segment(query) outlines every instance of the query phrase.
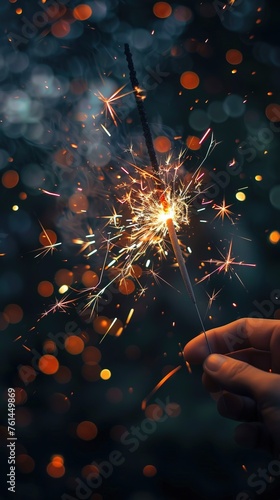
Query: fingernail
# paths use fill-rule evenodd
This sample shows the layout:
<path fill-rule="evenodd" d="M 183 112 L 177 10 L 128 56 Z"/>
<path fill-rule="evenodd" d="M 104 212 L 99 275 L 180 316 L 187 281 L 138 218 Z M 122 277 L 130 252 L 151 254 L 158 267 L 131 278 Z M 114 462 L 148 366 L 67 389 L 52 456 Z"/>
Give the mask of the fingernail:
<path fill-rule="evenodd" d="M 218 371 L 225 362 L 226 362 L 227 358 L 224 356 L 216 354 L 211 354 L 205 361 L 205 367 L 210 370 L 213 371 Z"/>

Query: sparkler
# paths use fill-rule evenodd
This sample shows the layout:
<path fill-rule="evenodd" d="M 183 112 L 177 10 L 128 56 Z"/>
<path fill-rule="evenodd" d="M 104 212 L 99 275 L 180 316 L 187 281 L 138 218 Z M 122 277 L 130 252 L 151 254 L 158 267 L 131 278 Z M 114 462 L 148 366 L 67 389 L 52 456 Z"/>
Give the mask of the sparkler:
<path fill-rule="evenodd" d="M 146 116 L 143 99 L 139 91 L 139 82 L 138 82 L 129 45 L 125 43 L 125 54 L 127 59 L 131 83 L 135 93 L 135 97 L 142 126 L 144 136 L 149 156 L 155 175 L 154 175 L 156 187 L 158 188 L 158 202 L 162 220 L 166 224 L 166 228 L 169 235 L 172 246 L 180 271 L 185 287 L 197 313 L 198 318 L 203 331 L 209 352 L 212 353 L 204 325 L 197 303 L 193 288 L 178 239 L 174 223 L 174 218 L 176 207 L 172 207 L 163 186 L 159 175 L 160 169 L 155 152 L 151 133 Z M 157 219 L 155 223 L 159 222 Z"/>

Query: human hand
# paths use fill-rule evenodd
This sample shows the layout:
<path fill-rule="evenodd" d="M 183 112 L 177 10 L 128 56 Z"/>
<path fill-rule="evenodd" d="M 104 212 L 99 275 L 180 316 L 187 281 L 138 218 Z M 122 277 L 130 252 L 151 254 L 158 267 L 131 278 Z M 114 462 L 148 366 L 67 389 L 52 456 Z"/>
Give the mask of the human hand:
<path fill-rule="evenodd" d="M 221 415 L 231 419 L 246 422 L 236 428 L 235 439 L 238 444 L 255 448 L 263 448 L 273 453 L 280 453 L 280 321 L 260 318 L 244 318 L 206 332 L 207 338 L 213 353 L 220 354 L 209 354 L 204 332 L 187 343 L 184 349 L 184 357 L 187 362 L 197 364 L 203 362 L 204 373 L 202 379 L 205 386 L 210 393 L 218 393 L 217 408 Z"/>

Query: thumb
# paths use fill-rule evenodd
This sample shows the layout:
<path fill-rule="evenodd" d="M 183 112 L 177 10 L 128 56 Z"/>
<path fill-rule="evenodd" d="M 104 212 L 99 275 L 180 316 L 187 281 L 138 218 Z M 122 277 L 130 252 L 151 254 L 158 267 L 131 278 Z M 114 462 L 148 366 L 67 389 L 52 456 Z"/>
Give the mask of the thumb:
<path fill-rule="evenodd" d="M 271 383 L 273 375 L 271 373 L 265 372 L 246 363 L 227 356 L 216 354 L 212 354 L 206 358 L 203 366 L 206 373 L 216 382 L 220 385 L 222 390 L 225 390 L 233 393 L 251 397 L 257 401 L 260 401 L 267 394 L 267 390 Z"/>

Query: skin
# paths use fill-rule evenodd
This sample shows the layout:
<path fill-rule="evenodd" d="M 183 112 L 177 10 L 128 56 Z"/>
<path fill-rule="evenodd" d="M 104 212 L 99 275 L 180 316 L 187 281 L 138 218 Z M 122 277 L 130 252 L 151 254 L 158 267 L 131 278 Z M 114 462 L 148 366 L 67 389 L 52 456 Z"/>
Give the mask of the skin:
<path fill-rule="evenodd" d="M 280 321 L 260 318 L 244 318 L 206 332 L 212 353 L 210 356 L 204 334 L 201 334 L 187 343 L 184 349 L 185 360 L 192 364 L 203 364 L 203 374 L 202 381 L 208 391 L 214 393 L 214 397 L 217 401 L 217 408 L 221 415 L 231 419 L 243 422 L 236 428 L 235 439 L 238 444 L 252 448 L 262 448 L 268 450 L 274 455 L 279 455 L 280 447 Z"/>

